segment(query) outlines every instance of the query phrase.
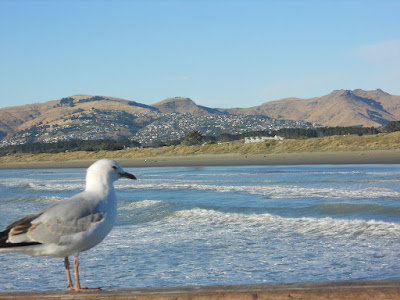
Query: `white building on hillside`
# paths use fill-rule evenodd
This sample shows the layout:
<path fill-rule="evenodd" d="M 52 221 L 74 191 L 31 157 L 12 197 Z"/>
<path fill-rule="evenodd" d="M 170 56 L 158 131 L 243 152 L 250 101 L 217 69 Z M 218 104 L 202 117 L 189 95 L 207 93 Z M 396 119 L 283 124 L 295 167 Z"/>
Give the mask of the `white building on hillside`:
<path fill-rule="evenodd" d="M 268 140 L 283 140 L 284 138 L 280 136 L 275 135 L 274 137 L 257 136 L 255 137 L 245 137 L 245 143 L 253 143 L 262 142 Z"/>

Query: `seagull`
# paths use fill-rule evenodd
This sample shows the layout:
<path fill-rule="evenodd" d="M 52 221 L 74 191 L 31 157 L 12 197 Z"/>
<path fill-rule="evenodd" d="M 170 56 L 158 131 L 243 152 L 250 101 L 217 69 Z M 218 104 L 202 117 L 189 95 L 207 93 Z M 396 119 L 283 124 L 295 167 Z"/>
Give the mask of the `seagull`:
<path fill-rule="evenodd" d="M 117 216 L 117 200 L 113 183 L 120 178 L 137 179 L 134 175 L 124 171 L 118 162 L 110 159 L 101 159 L 92 164 L 87 170 L 86 177 L 86 187 L 84 191 L 72 197 L 49 206 L 35 214 L 29 215 L 7 226 L 4 231 L 0 232 L 0 253 L 9 252 L 19 252 L 33 256 L 64 257 L 64 263 L 68 284 L 68 289 L 76 291 L 89 291 L 100 290 L 100 288 L 92 289 L 81 287 L 79 279 L 79 253 L 87 250 L 97 245 L 106 237 L 113 227 Z M 72 284 L 69 261 L 68 257 L 74 255 L 75 286 Z"/>

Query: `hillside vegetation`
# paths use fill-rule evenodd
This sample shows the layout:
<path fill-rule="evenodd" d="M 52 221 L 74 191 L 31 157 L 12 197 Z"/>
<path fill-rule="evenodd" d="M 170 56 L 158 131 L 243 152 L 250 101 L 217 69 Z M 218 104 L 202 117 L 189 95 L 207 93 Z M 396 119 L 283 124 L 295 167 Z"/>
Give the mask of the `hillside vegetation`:
<path fill-rule="evenodd" d="M 394 132 L 367 136 L 333 136 L 321 138 L 297 139 L 288 139 L 280 141 L 273 140 L 269 141 L 250 144 L 246 144 L 243 142 L 232 142 L 220 144 L 210 144 L 195 146 L 186 146 L 182 145 L 153 148 L 139 148 L 126 150 L 89 152 L 83 151 L 56 153 L 58 154 L 45 153 L 41 154 L 17 154 L 0 157 L 0 163 L 12 163 L 25 162 L 50 161 L 89 160 L 103 158 L 125 159 L 134 158 L 163 157 L 169 157 L 190 156 L 204 154 L 266 154 L 281 153 L 304 152 L 327 152 L 350 151 L 389 150 L 400 149 L 400 132 Z"/>

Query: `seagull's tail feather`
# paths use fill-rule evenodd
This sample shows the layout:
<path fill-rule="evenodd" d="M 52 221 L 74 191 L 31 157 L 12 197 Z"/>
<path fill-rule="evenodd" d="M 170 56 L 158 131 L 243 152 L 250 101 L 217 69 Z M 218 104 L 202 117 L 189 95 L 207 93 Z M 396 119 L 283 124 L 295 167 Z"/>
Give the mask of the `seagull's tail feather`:
<path fill-rule="evenodd" d="M 7 242 L 10 229 L 8 229 L 0 233 L 0 253 L 2 252 L 6 252 L 13 251 L 17 250 L 17 248 L 29 246 L 38 245 L 42 243 L 34 242 L 27 242 L 17 243 Z"/>
<path fill-rule="evenodd" d="M 1 232 L 0 233 L 0 248 L 5 248 L 6 246 L 6 242 L 8 238 L 8 234 L 10 230 L 6 230 Z"/>
<path fill-rule="evenodd" d="M 30 215 L 13 223 L 6 227 L 4 231 L 0 232 L 0 252 L 18 251 L 22 247 L 37 245 L 42 244 L 38 242 L 23 241 L 19 242 L 14 242 L 14 243 L 9 240 L 10 234 L 13 235 L 12 230 L 17 228 L 17 232 L 13 234 L 16 235 L 23 233 L 28 229 L 31 224 L 30 222 L 40 214 L 35 215 Z"/>

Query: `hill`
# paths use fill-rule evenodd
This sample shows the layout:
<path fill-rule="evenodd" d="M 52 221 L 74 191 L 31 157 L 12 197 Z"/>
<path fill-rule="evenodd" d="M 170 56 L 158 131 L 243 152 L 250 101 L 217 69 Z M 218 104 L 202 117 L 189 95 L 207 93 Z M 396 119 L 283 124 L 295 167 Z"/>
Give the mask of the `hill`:
<path fill-rule="evenodd" d="M 309 99 L 289 98 L 265 103 L 257 107 L 224 109 L 213 108 L 197 105 L 191 98 L 179 97 L 171 98 L 149 105 L 114 97 L 87 95 L 76 95 L 46 102 L 5 108 L 0 109 L 0 146 L 37 142 L 52 142 L 81 139 L 85 140 L 129 138 L 134 139 L 145 145 L 184 137 L 191 129 L 197 129 L 208 135 L 218 135 L 222 133 L 238 134 L 249 131 L 274 130 L 286 127 L 309 128 L 316 126 L 350 126 L 379 127 L 391 121 L 400 120 L 400 96 L 393 96 L 381 90 L 365 91 L 359 90 L 338 90 L 324 96 Z"/>
<path fill-rule="evenodd" d="M 192 129 L 200 130 L 207 135 L 218 135 L 222 133 L 238 134 L 249 131 L 274 130 L 284 127 L 292 127 L 311 128 L 311 123 L 277 120 L 264 116 L 251 116 L 233 115 L 214 109 L 198 105 L 189 98 L 170 98 L 152 105 L 148 105 L 113 97 L 86 95 L 76 95 L 57 100 L 21 106 L 0 109 L 0 146 L 16 145 L 34 142 L 54 142 L 74 140 L 117 139 L 126 138 L 133 139 L 144 145 L 152 145 L 162 142 L 181 139 Z"/>
<path fill-rule="evenodd" d="M 307 99 L 291 98 L 287 98 L 276 101 L 267 102 L 259 106 L 248 108 L 238 108 L 224 110 L 232 114 L 250 114 L 267 115 L 273 118 L 291 120 L 299 120 L 321 124 L 327 126 L 352 126 L 379 127 L 391 121 L 400 120 L 400 96 L 393 96 L 379 89 L 372 91 L 365 91 L 358 89 L 353 91 L 347 90 L 336 90 L 329 94 L 324 96 Z"/>
<path fill-rule="evenodd" d="M 223 112 L 217 109 L 210 108 L 202 106 L 197 105 L 194 101 L 189 98 L 179 97 L 169 98 L 151 105 L 153 107 L 157 108 L 160 112 L 165 114 L 176 113 L 181 113 L 179 114 L 187 113 L 196 116 L 201 116 L 215 114 L 228 114 L 225 112 Z"/>
<path fill-rule="evenodd" d="M 0 130 L 5 131 L 8 133 L 13 133 L 30 127 L 36 125 L 46 124 L 51 126 L 56 125 L 60 126 L 68 123 L 67 120 L 85 112 L 97 110 L 112 111 L 124 111 L 128 113 L 148 113 L 156 110 L 155 108 L 134 102 L 112 97 L 95 96 L 87 95 L 75 95 L 58 100 L 54 100 L 43 103 L 30 104 L 21 106 L 9 107 L 0 109 Z"/>

